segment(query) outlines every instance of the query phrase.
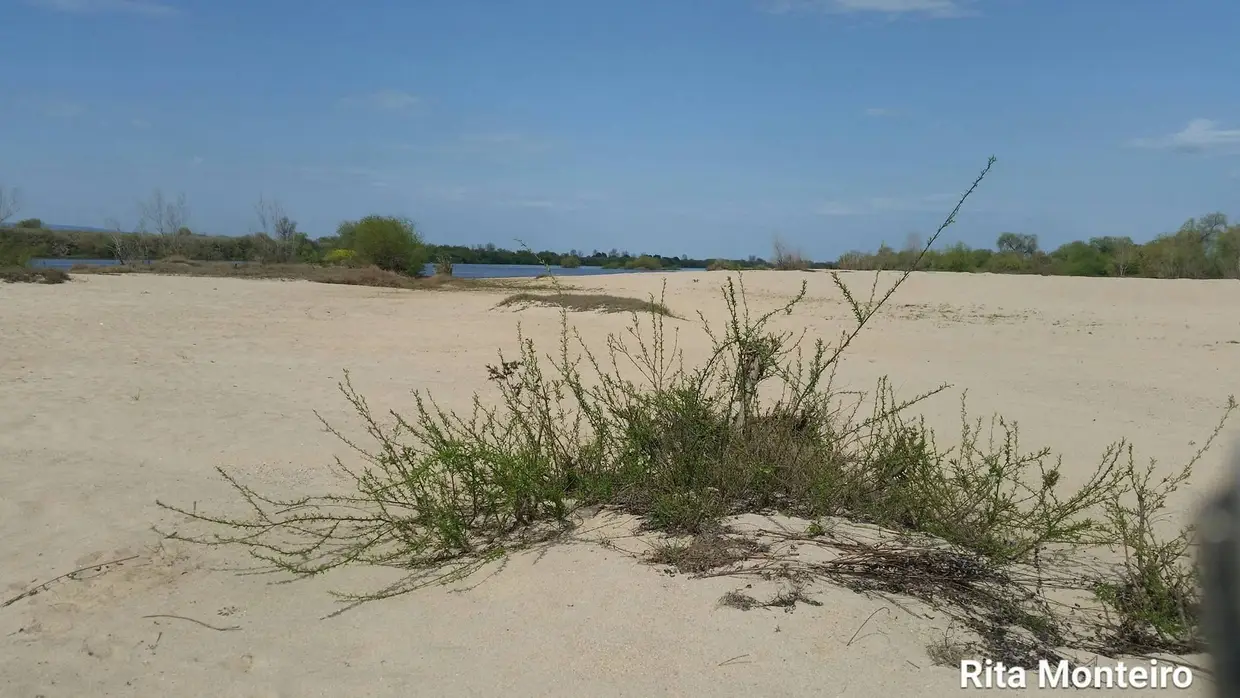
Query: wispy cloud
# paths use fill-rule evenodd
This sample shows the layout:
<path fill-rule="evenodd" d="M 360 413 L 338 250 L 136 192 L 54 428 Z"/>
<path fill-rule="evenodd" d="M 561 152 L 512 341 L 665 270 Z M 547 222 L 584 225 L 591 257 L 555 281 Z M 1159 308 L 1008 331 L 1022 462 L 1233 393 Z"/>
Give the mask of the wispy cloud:
<path fill-rule="evenodd" d="M 545 151 L 551 147 L 549 143 L 520 133 L 502 132 L 495 133 L 480 133 L 466 134 L 460 137 L 459 144 L 462 149 L 478 152 L 496 152 L 494 151 L 525 153 L 533 153 Z"/>
<path fill-rule="evenodd" d="M 417 193 L 420 197 L 457 203 L 465 201 L 471 193 L 469 189 L 459 186 L 453 187 L 427 187 L 422 189 Z"/>
<path fill-rule="evenodd" d="M 1128 143 L 1132 147 L 1155 149 L 1169 149 L 1184 152 L 1210 154 L 1240 154 L 1240 129 L 1220 129 L 1218 122 L 1203 118 L 1192 119 L 1181 131 L 1170 135 L 1153 138 L 1137 138 Z"/>
<path fill-rule="evenodd" d="M 866 109 L 864 113 L 868 116 L 873 117 L 884 117 L 895 116 L 896 112 L 892 109 L 881 107 L 871 107 Z"/>
<path fill-rule="evenodd" d="M 85 112 L 85 107 L 76 103 L 62 102 L 46 105 L 43 110 L 45 114 L 51 117 L 65 119 L 70 119 L 79 116 Z"/>
<path fill-rule="evenodd" d="M 512 132 L 482 132 L 463 134 L 445 142 L 433 143 L 402 143 L 390 147 L 410 152 L 455 156 L 477 156 L 504 157 L 540 154 L 553 148 L 550 142 L 528 135 Z"/>
<path fill-rule="evenodd" d="M 816 214 L 824 216 L 848 216 L 857 215 L 862 212 L 857 208 L 844 202 L 831 200 L 820 203 L 815 209 Z"/>
<path fill-rule="evenodd" d="M 349 108 L 364 108 L 388 111 L 404 111 L 420 105 L 422 101 L 419 97 L 404 91 L 393 89 L 384 89 L 370 93 L 344 97 L 338 102 L 341 106 Z"/>
<path fill-rule="evenodd" d="M 837 200 L 824 201 L 815 207 L 815 213 L 824 216 L 855 216 L 902 212 L 933 212 L 946 210 L 957 197 L 950 194 L 933 194 L 919 197 L 872 197 L 854 202 L 845 202 Z"/>
<path fill-rule="evenodd" d="M 907 16 L 920 16 L 930 18 L 954 18 L 970 16 L 976 13 L 969 7 L 975 0 L 762 0 L 759 6 L 765 11 L 774 14 L 787 14 L 801 12 L 840 14 L 882 14 L 890 17 Z"/>
<path fill-rule="evenodd" d="M 81 103 L 58 99 L 27 98 L 20 100 L 27 108 L 35 110 L 50 118 L 61 119 L 72 119 L 86 113 L 86 108 Z"/>
<path fill-rule="evenodd" d="M 291 168 L 303 179 L 310 182 L 321 183 L 339 184 L 345 182 L 355 183 L 359 180 L 367 180 L 371 186 L 377 188 L 390 188 L 398 176 L 394 178 L 392 172 L 383 172 L 372 168 L 344 165 L 327 166 L 323 165 L 303 165 Z"/>
<path fill-rule="evenodd" d="M 204 158 L 201 156 L 194 156 L 190 161 L 190 165 L 193 167 L 198 167 L 204 163 Z"/>
<path fill-rule="evenodd" d="M 580 210 L 583 206 L 579 201 L 566 201 L 543 198 L 517 198 L 519 199 L 501 200 L 495 203 L 500 206 L 539 210 L 550 212 L 556 211 L 560 212 Z"/>
<path fill-rule="evenodd" d="M 59 12 L 75 14 L 95 14 L 116 13 L 140 15 L 154 17 L 166 17 L 179 14 L 179 9 L 171 5 L 151 0 L 26 0 L 27 4 Z"/>

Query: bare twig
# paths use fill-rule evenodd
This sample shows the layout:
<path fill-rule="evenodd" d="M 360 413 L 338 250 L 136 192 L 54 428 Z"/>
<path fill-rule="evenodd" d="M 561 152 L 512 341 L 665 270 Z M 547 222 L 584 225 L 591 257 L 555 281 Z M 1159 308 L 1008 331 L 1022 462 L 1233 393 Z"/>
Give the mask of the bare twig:
<path fill-rule="evenodd" d="M 82 572 L 90 570 L 97 570 L 104 567 L 120 564 L 138 558 L 138 554 L 113 560 L 107 562 L 89 565 L 79 568 L 34 586 L 0 604 L 0 608 L 10 606 L 18 601 L 38 594 L 52 584 L 65 579 L 69 579 Z"/>
<path fill-rule="evenodd" d="M 241 626 L 227 626 L 221 627 L 212 625 L 196 619 L 179 615 L 167 614 L 149 614 L 141 617 L 150 619 L 159 618 L 164 618 L 177 619 L 192 622 L 212 630 L 219 631 L 228 631 L 239 630 Z"/>
<path fill-rule="evenodd" d="M 747 652 L 746 654 L 739 655 L 726 660 L 718 664 L 717 666 L 721 667 L 729 665 L 737 660 L 750 656 Z"/>
<path fill-rule="evenodd" d="M 846 646 L 850 646 L 867 623 L 880 611 L 886 610 L 890 614 L 890 608 L 883 606 L 873 611 L 855 631 L 846 644 Z"/>

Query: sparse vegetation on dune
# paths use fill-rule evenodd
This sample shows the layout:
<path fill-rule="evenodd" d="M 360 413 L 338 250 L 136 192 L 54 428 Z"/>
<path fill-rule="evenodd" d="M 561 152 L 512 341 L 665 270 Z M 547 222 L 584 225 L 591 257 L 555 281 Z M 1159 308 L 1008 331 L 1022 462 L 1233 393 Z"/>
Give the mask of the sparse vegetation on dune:
<path fill-rule="evenodd" d="M 588 294 L 557 292 L 551 293 L 539 293 L 523 292 L 512 295 L 500 302 L 499 306 L 541 305 L 562 308 L 566 310 L 580 312 L 631 313 L 649 313 L 667 316 L 673 315 L 664 303 L 651 299 L 646 300 L 605 294 Z"/>
<path fill-rule="evenodd" d="M 476 398 L 470 414 L 442 411 L 431 395 L 417 393 L 409 413 L 376 413 L 346 375 L 340 387 L 370 438 L 362 444 L 324 422 L 353 451 L 354 460 L 335 462 L 357 489 L 287 501 L 261 493 L 221 468 L 249 513 L 237 517 L 160 502 L 204 528 L 201 534 L 177 533 L 171 537 L 203 544 L 239 546 L 275 569 L 306 577 L 351 564 L 386 565 L 406 570 L 408 576 L 383 589 L 339 594 L 353 604 L 463 577 L 516 548 L 557 537 L 572 528 L 572 513 L 589 504 L 632 512 L 664 539 L 653 560 L 699 574 L 760 574 L 785 578 L 791 589 L 766 603 L 735 593 L 722 602 L 729 607 L 792 606 L 813 596 L 806 585 L 819 578 L 863 592 L 905 595 L 940 609 L 967 631 L 966 646 L 1013 665 L 1058 656 L 1064 647 L 1109 653 L 1198 649 L 1196 588 L 1185 531 L 1167 537 L 1154 525 L 1169 493 L 1183 483 L 1213 438 L 1176 474 L 1160 481 L 1135 464 L 1134 450 L 1122 439 L 1102 453 L 1082 486 L 1064 487 L 1062 461 L 1047 449 L 1025 450 L 1016 425 L 998 416 L 989 421 L 969 417 L 962 405 L 960 443 L 944 449 L 913 410 L 948 387 L 902 399 L 884 379 L 865 398 L 832 387 L 835 370 L 853 341 L 922 260 L 917 255 L 891 289 L 860 300 L 838 274 L 832 279 L 853 313 L 835 341 L 775 331 L 774 319 L 797 311 L 806 290 L 764 313 L 750 308 L 743 281 L 729 276 L 720 289 L 730 317 L 721 327 L 699 318 L 713 348 L 705 362 L 687 367 L 663 313 L 640 309 L 623 333 L 609 336 L 601 352 L 572 328 L 563 302 L 561 341 L 550 357 L 519 333 L 516 354 L 487 367 L 500 399 L 493 405 Z M 772 511 L 809 521 L 803 533 L 747 538 L 728 526 L 730 516 Z M 1085 568 L 1072 563 L 1110 545 L 1122 552 L 1120 565 Z M 786 554 L 786 543 L 832 549 L 828 563 Z M 920 253 L 924 255 L 991 168 L 989 163 Z M 869 540 L 846 534 L 839 522 L 875 525 L 880 534 Z M 1077 613 L 1056 594 L 1075 594 L 1078 604 L 1093 600 L 1097 613 Z M 933 656 L 953 656 L 960 650 L 945 639 Z"/>
<path fill-rule="evenodd" d="M 0 266 L 0 281 L 8 283 L 30 283 L 57 284 L 66 282 L 70 280 L 70 276 L 65 271 L 54 269 L 34 269 L 26 267 L 10 266 Z"/>
<path fill-rule="evenodd" d="M 429 289 L 491 290 L 527 288 L 532 280 L 516 279 L 469 279 L 438 275 L 429 277 L 414 277 L 372 266 L 297 264 L 268 264 L 213 262 L 171 258 L 145 264 L 104 266 L 76 265 L 70 269 L 71 273 L 96 275 L 145 274 L 203 277 L 280 280 L 302 280 L 320 283 L 420 290 Z"/>

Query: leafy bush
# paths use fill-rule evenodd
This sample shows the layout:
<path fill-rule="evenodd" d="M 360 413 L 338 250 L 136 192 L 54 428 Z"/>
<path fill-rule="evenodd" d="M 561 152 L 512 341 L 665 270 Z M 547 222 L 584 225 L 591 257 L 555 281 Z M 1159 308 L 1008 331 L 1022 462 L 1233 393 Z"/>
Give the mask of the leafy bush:
<path fill-rule="evenodd" d="M 649 255 L 642 255 L 642 256 L 632 259 L 625 263 L 624 267 L 628 269 L 637 270 L 663 270 L 663 264 L 661 260 Z"/>
<path fill-rule="evenodd" d="M 43 222 L 37 218 L 31 218 L 18 221 L 15 225 L 16 228 L 27 229 L 43 229 Z"/>
<path fill-rule="evenodd" d="M 340 243 L 345 247 L 353 250 L 359 261 L 376 266 L 382 269 L 414 276 L 422 276 L 429 257 L 429 252 L 423 240 L 410 220 L 403 218 L 371 215 L 354 222 L 342 224 L 339 231 Z"/>
<path fill-rule="evenodd" d="M 350 264 L 356 257 L 356 252 L 351 249 L 333 249 L 323 256 L 323 262 L 330 265 L 341 264 Z"/>
<path fill-rule="evenodd" d="M 23 267 L 29 264 L 34 255 L 31 248 L 17 240 L 0 240 L 0 266 L 10 266 Z"/>
<path fill-rule="evenodd" d="M 1108 275 L 1114 267 L 1114 259 L 1109 259 L 1098 247 L 1082 241 L 1077 241 L 1063 245 L 1050 254 L 1057 265 L 1060 273 L 1075 276 L 1094 276 L 1099 277 Z"/>
<path fill-rule="evenodd" d="M 559 261 L 559 266 L 563 268 L 570 269 L 580 268 L 582 261 L 578 256 L 569 254 L 561 257 Z"/>

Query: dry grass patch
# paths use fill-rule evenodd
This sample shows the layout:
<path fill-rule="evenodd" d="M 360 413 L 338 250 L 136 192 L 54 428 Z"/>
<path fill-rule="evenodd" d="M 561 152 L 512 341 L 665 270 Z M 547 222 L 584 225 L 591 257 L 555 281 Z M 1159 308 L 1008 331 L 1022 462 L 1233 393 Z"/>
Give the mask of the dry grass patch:
<path fill-rule="evenodd" d="M 742 538 L 725 536 L 718 532 L 695 536 L 686 541 L 668 540 L 660 541 L 653 546 L 647 560 L 654 564 L 668 566 L 678 572 L 689 574 L 701 574 L 724 568 L 749 559 L 760 553 L 769 551 L 766 545 Z"/>
<path fill-rule="evenodd" d="M 520 292 L 510 296 L 499 303 L 498 307 L 529 305 L 538 305 L 556 307 L 575 312 L 634 313 L 651 313 L 662 316 L 675 317 L 665 304 L 651 299 L 641 299 L 603 294 L 584 294 L 559 292 L 547 294 Z"/>
<path fill-rule="evenodd" d="M 62 270 L 46 268 L 13 267 L 0 267 L 0 281 L 8 283 L 28 283 L 59 284 L 70 280 L 69 274 Z"/>

